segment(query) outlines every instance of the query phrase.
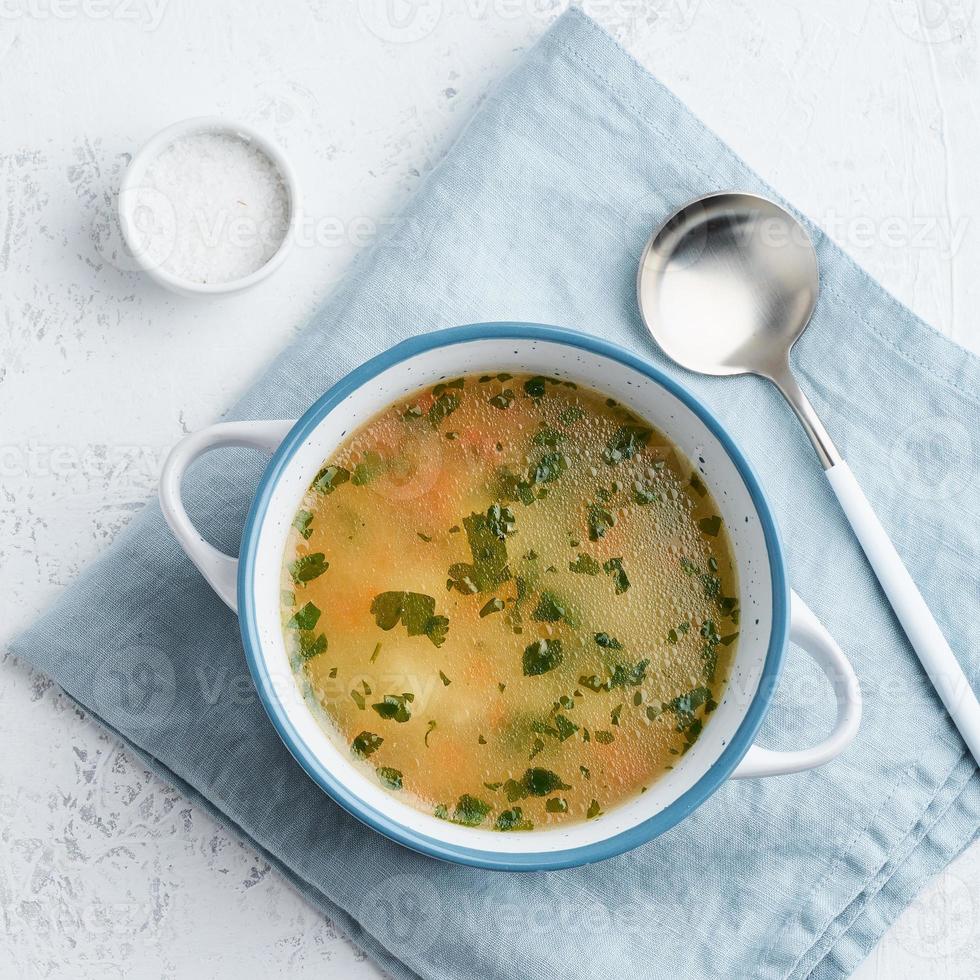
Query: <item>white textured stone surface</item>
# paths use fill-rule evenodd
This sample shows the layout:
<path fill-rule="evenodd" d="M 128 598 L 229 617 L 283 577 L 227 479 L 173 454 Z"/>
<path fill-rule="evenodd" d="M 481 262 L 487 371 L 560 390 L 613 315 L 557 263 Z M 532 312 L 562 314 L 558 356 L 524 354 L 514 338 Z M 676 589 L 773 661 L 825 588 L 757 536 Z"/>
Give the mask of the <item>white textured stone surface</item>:
<path fill-rule="evenodd" d="M 440 156 L 479 100 L 558 12 L 547 0 L 361 0 L 357 2 L 143 0 L 3 0 L 0 20 L 0 645 L 43 609 L 153 493 L 161 453 L 183 433 L 212 420 L 304 322 L 348 264 Z M 827 227 L 855 257 L 916 311 L 967 346 L 980 351 L 980 167 L 978 43 L 972 0 L 854 0 L 647 0 L 595 0 L 590 10 L 785 195 Z M 377 971 L 254 855 L 168 788 L 150 778 L 47 682 L 7 657 L 0 669 L 0 975 L 7 977 L 376 977 Z M 226 114 L 264 127 L 281 140 L 297 167 L 316 226 L 281 271 L 248 295 L 201 303 L 172 296 L 112 264 L 115 243 L 107 217 L 127 155 L 158 128 L 184 116 Z M 858 972 L 862 978 L 971 978 L 980 975 L 980 849 L 974 848 L 924 892 Z"/>

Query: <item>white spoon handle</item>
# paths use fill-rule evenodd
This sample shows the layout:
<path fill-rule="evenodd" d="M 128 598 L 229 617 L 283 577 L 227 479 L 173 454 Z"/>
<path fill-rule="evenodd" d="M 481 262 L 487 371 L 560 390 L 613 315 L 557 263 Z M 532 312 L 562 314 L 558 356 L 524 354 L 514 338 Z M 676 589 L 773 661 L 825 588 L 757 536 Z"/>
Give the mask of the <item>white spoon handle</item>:
<path fill-rule="evenodd" d="M 829 482 L 912 646 L 974 758 L 980 763 L 980 704 L 964 672 L 891 541 L 847 464 L 840 461 L 825 471 Z"/>

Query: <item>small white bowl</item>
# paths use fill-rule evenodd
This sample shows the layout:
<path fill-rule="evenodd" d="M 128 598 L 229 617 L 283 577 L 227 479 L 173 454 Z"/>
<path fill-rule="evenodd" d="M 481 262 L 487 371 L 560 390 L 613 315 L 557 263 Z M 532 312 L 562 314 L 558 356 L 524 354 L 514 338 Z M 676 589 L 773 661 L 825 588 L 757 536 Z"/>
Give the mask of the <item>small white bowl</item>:
<path fill-rule="evenodd" d="M 123 237 L 137 266 L 161 286 L 183 295 L 220 295 L 247 289 L 265 278 L 281 265 L 293 244 L 300 211 L 300 193 L 295 173 L 289 161 L 278 145 L 249 126 L 217 117 L 194 117 L 170 125 L 153 136 L 134 156 L 122 179 L 118 202 L 119 221 Z M 263 265 L 245 277 L 217 283 L 200 283 L 177 276 L 162 268 L 161 263 L 150 256 L 141 241 L 136 221 L 136 210 L 139 192 L 149 166 L 165 149 L 180 139 L 205 133 L 235 137 L 255 147 L 267 156 L 279 172 L 288 196 L 289 216 L 286 231 L 277 249 Z"/>

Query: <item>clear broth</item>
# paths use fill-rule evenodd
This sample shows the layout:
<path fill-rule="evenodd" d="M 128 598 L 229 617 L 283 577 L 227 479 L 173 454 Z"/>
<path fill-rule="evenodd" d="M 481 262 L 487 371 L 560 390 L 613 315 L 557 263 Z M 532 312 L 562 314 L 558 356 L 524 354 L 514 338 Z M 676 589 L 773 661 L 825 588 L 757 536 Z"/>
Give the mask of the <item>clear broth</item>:
<path fill-rule="evenodd" d="M 723 691 L 737 646 L 739 606 L 736 569 L 727 530 L 701 474 L 659 430 L 601 393 L 552 378 L 498 374 L 453 379 L 397 402 L 352 433 L 324 465 L 303 499 L 285 549 L 282 573 L 282 621 L 291 663 L 307 701 L 331 737 L 384 788 L 424 811 L 460 824 L 502 830 L 525 830 L 592 818 L 645 790 L 695 743 Z"/>

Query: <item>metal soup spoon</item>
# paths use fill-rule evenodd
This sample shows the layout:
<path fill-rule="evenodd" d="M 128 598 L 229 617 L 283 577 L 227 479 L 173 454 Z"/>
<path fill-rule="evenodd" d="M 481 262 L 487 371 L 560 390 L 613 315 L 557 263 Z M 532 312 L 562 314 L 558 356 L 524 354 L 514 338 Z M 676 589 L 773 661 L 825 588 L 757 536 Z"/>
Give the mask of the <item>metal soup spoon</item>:
<path fill-rule="evenodd" d="M 671 360 L 692 371 L 712 375 L 754 374 L 772 380 L 799 418 L 820 460 L 828 480 L 910 642 L 975 759 L 980 763 L 980 705 L 949 645 L 865 495 L 792 374 L 789 357 L 792 346 L 805 330 L 817 301 L 819 282 L 816 254 L 805 229 L 791 214 L 770 200 L 747 193 L 716 193 L 700 198 L 675 213 L 649 240 L 639 264 L 637 291 L 642 318 L 654 339 Z"/>

